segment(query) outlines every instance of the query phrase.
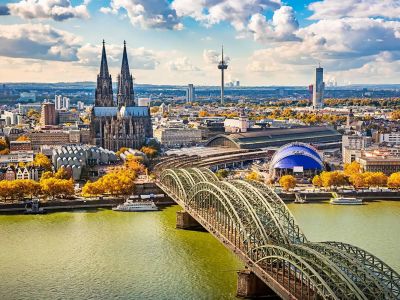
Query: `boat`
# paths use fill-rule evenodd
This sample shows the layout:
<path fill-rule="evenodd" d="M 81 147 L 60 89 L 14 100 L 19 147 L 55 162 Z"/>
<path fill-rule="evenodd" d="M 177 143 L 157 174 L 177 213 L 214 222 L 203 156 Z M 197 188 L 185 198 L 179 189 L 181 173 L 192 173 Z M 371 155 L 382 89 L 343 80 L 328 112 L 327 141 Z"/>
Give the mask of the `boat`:
<path fill-rule="evenodd" d="M 121 204 L 116 207 L 112 209 L 115 211 L 132 212 L 149 211 L 157 211 L 158 207 L 151 201 L 135 201 L 131 199 L 128 199 L 127 201 L 122 204 Z"/>
<path fill-rule="evenodd" d="M 363 203 L 362 199 L 351 197 L 345 197 L 337 196 L 339 197 L 334 197 L 330 199 L 330 204 L 337 205 L 362 205 Z"/>

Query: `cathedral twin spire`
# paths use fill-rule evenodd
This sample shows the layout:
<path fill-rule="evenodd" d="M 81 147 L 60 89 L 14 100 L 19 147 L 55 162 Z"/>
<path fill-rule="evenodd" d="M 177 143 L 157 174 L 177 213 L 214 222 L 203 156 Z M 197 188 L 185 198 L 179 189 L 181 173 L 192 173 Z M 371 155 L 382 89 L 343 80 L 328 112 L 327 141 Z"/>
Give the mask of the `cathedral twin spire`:
<path fill-rule="evenodd" d="M 97 86 L 95 94 L 95 106 L 110 107 L 116 106 L 114 104 L 112 86 L 112 79 L 109 73 L 107 60 L 105 46 L 105 41 L 103 40 L 102 56 L 101 59 L 100 72 L 97 78 Z M 117 104 L 119 108 L 123 106 L 134 106 L 133 76 L 130 73 L 128 60 L 126 48 L 126 42 L 124 41 L 123 57 L 122 60 L 121 72 L 118 76 L 117 97 Z"/>

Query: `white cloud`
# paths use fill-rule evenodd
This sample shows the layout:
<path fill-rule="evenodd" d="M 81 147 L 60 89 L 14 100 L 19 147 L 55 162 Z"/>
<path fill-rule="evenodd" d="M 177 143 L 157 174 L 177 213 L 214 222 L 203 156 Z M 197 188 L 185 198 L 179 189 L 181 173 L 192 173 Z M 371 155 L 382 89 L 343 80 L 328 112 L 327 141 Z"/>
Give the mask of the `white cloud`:
<path fill-rule="evenodd" d="M 289 6 L 283 6 L 275 11 L 272 20 L 268 22 L 264 15 L 258 13 L 253 15 L 250 20 L 248 26 L 249 31 L 253 34 L 253 37 L 255 41 L 265 42 L 270 41 L 291 41 L 299 39 L 295 34 L 299 27 L 298 21 L 296 19 L 294 13 L 293 8 Z"/>
<path fill-rule="evenodd" d="M 87 9 L 87 5 L 90 0 L 85 0 L 81 5 L 73 6 L 70 0 L 22 0 L 15 3 L 9 3 L 7 6 L 7 12 L 2 14 L 8 14 L 19 17 L 25 19 L 34 19 L 38 18 L 43 19 L 52 19 L 56 21 L 63 21 L 67 19 L 74 18 L 89 18 L 89 13 Z"/>
<path fill-rule="evenodd" d="M 176 11 L 178 16 L 183 17 L 188 16 L 207 25 L 213 25 L 225 21 L 229 22 L 237 31 L 241 31 L 245 30 L 249 19 L 252 15 L 269 10 L 277 10 L 281 5 L 281 0 L 252 0 L 248 1 L 240 0 L 174 0 L 171 5 Z"/>
<path fill-rule="evenodd" d="M 128 44 L 127 50 L 130 68 L 134 69 L 149 70 L 153 70 L 159 65 L 159 61 L 160 55 L 154 51 L 143 48 L 130 48 Z M 79 49 L 77 53 L 79 60 L 79 64 L 90 66 L 99 66 L 101 57 L 101 45 L 86 44 Z M 107 58 L 110 68 L 114 68 L 120 67 L 122 56 L 123 49 L 123 45 L 117 45 L 114 44 L 110 45 L 106 45 Z"/>
<path fill-rule="evenodd" d="M 203 52 L 203 59 L 206 64 L 218 64 L 219 60 L 220 60 L 219 58 L 220 56 L 218 52 L 214 50 L 210 50 L 206 49 Z"/>
<path fill-rule="evenodd" d="M 80 39 L 70 33 L 53 28 L 48 25 L 34 24 L 19 24 L 17 25 L 0 25 L 0 56 L 26 58 L 33 58 L 46 60 L 75 61 L 78 59 L 76 54 L 79 47 Z"/>
<path fill-rule="evenodd" d="M 171 71 L 181 71 L 185 72 L 192 71 L 200 71 L 200 69 L 192 64 L 192 62 L 186 57 L 181 57 L 167 63 L 168 69 Z"/>
<path fill-rule="evenodd" d="M 328 20 L 322 20 L 298 30 L 297 35 L 301 40 L 297 42 L 287 43 L 283 43 L 278 46 L 255 51 L 251 59 L 249 69 L 253 71 L 284 71 L 291 68 L 300 70 L 305 66 L 311 66 L 321 63 L 331 71 L 338 70 L 346 70 L 354 68 L 358 68 L 375 59 L 384 53 L 391 53 L 392 56 L 400 50 L 400 36 L 398 36 L 398 30 L 400 27 L 400 22 L 387 22 L 387 21 L 364 18 L 363 19 L 345 18 L 346 19 Z"/>
<path fill-rule="evenodd" d="M 368 17 L 384 17 L 398 19 L 400 14 L 400 0 L 348 0 L 344 1 L 332 0 L 326 0 L 312 3 L 308 6 L 309 10 L 313 11 L 313 15 L 309 18 L 314 20 L 327 19 L 335 19 L 345 17 L 365 18 Z"/>
<path fill-rule="evenodd" d="M 118 14 L 121 9 L 125 10 L 133 26 L 140 26 L 144 28 L 153 28 L 177 30 L 183 29 L 183 26 L 176 14 L 175 10 L 171 9 L 168 2 L 165 0 L 111 0 L 109 7 L 103 7 L 99 10 L 104 13 L 109 13 Z"/>

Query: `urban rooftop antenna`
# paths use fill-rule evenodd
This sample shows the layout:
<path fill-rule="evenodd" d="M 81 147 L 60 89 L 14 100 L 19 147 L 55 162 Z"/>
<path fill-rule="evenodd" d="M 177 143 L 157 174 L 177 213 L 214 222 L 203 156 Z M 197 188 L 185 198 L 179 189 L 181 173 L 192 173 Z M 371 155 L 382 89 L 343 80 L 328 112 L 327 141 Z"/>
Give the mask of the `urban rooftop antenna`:
<path fill-rule="evenodd" d="M 225 62 L 224 57 L 224 49 L 222 44 L 222 55 L 221 60 L 218 65 L 218 69 L 222 70 L 221 71 L 221 103 L 223 106 L 224 102 L 224 69 L 225 71 L 228 67 L 228 64 Z"/>

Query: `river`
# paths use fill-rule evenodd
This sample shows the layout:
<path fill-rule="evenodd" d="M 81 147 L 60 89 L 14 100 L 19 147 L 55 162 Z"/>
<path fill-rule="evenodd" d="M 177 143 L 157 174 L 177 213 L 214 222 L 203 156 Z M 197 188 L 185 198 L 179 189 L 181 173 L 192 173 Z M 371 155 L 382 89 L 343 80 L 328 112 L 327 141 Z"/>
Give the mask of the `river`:
<path fill-rule="evenodd" d="M 159 212 L 137 213 L 121 213 L 105 210 L 62 212 L 36 216 L 14 215 L 0 215 L 0 299 L 201 299 L 235 299 L 236 272 L 243 266 L 236 258 L 208 233 L 179 230 L 175 229 L 175 212 L 180 208 L 173 206 Z M 312 241 L 327 240 L 335 240 L 349 242 L 373 252 L 400 272 L 400 259 L 398 253 L 400 246 L 400 202 L 376 202 L 361 206 L 332 206 L 328 204 L 290 204 L 290 208 L 306 234 Z"/>

